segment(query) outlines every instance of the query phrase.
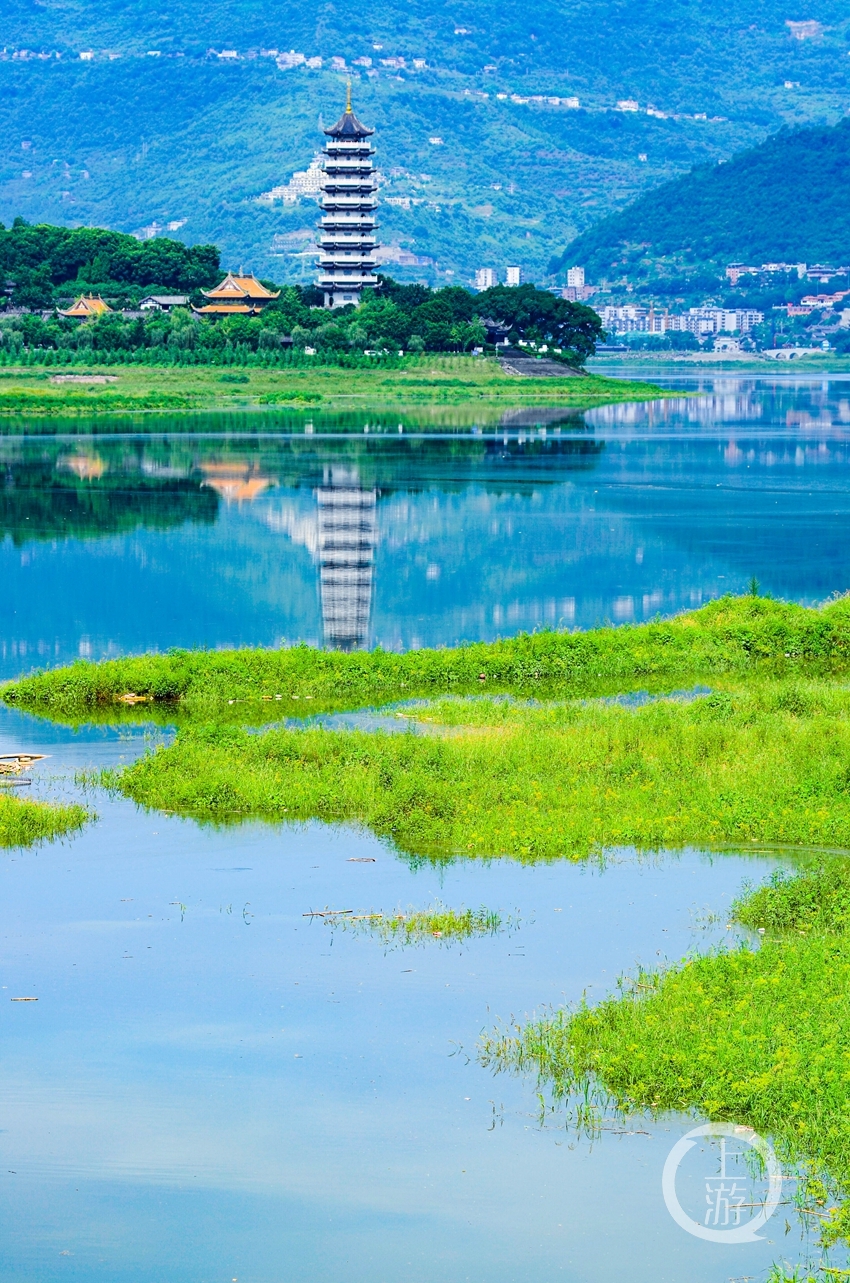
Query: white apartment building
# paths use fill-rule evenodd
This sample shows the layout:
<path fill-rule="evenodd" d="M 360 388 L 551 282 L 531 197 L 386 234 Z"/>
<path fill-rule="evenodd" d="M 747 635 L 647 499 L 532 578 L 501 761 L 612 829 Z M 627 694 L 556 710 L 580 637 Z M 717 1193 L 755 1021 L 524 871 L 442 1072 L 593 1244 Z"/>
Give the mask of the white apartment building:
<path fill-rule="evenodd" d="M 585 270 L 583 267 L 575 266 L 567 270 L 567 287 L 582 288 L 585 284 Z"/>
<path fill-rule="evenodd" d="M 521 285 L 521 268 L 518 266 L 508 266 L 506 269 L 506 285 L 509 287 L 515 287 Z"/>
<path fill-rule="evenodd" d="M 747 334 L 754 326 L 763 322 L 765 313 L 752 309 L 729 310 L 717 308 L 690 308 L 687 313 L 671 314 L 666 310 L 659 310 L 630 304 L 621 307 L 609 306 L 603 308 L 600 314 L 607 332 L 614 334 L 638 333 L 663 334 L 669 332 L 691 332 L 699 338 L 720 333 L 734 333 Z"/>
<path fill-rule="evenodd" d="M 260 202 L 267 202 L 272 203 L 277 200 L 283 200 L 284 204 L 295 203 L 301 198 L 318 199 L 321 193 L 323 173 L 321 159 L 317 154 L 306 171 L 295 171 L 288 184 L 274 187 L 257 198 Z"/>
<path fill-rule="evenodd" d="M 497 276 L 494 269 L 487 267 L 482 267 L 477 270 L 475 274 L 475 287 L 479 290 L 487 290 L 497 285 Z"/>

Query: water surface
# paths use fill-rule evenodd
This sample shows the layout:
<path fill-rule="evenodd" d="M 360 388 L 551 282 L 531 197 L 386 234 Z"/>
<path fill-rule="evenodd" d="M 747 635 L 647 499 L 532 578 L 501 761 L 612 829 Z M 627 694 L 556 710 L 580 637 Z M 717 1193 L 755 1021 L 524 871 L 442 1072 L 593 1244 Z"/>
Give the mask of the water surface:
<path fill-rule="evenodd" d="M 604 866 L 519 866 L 504 860 L 415 865 L 353 826 L 247 824 L 223 829 L 146 812 L 94 788 L 85 795 L 100 817 L 74 840 L 1 855 L 3 918 L 0 995 L 0 1279 L 16 1283 L 177 1283 L 384 1280 L 515 1283 L 555 1276 L 579 1283 L 714 1283 L 766 1276 L 772 1260 L 804 1253 L 795 1219 L 788 1235 L 778 1214 L 761 1243 L 732 1248 L 695 1240 L 676 1227 L 661 1201 L 661 1170 L 670 1147 L 695 1121 L 675 1117 L 579 1141 L 556 1114 L 541 1125 L 534 1081 L 490 1074 L 474 1056 L 480 1030 L 553 1004 L 609 993 L 618 974 L 725 941 L 731 898 L 776 862 L 758 855 L 612 853 Z M 769 591 L 811 602 L 850 585 L 847 384 L 707 378 L 702 398 L 556 417 L 527 413 L 500 426 L 429 437 L 406 431 L 261 433 L 171 434 L 0 438 L 5 487 L 0 493 L 3 675 L 69 658 L 192 644 L 216 646 L 289 640 L 400 647 L 510 634 L 527 627 L 647 618 L 742 589 L 755 574 Z M 143 729 L 63 728 L 8 710 L 0 713 L 0 753 L 23 747 L 52 754 L 34 773 L 34 796 L 80 796 L 75 771 L 129 760 L 156 740 Z M 483 905 L 515 916 L 515 929 L 461 946 L 393 949 L 302 915 L 327 906 L 365 911 L 428 906 L 438 898 L 454 907 Z"/>
<path fill-rule="evenodd" d="M 0 437 L 0 575 L 5 589 L 0 621 L 0 677 L 40 664 L 174 646 L 271 645 L 285 641 L 405 648 L 503 636 L 541 626 L 579 626 L 644 619 L 697 605 L 727 591 L 741 592 L 755 575 L 767 592 L 809 603 L 850 587 L 848 452 L 850 448 L 850 384 L 842 380 L 774 378 L 692 378 L 700 397 L 576 412 L 509 411 L 502 426 L 426 435 L 387 427 L 328 432 L 305 418 L 292 432 L 274 434 L 274 418 L 241 416 L 233 435 L 222 435 L 222 417 L 189 419 L 198 432 L 117 436 L 118 419 L 102 437 Z"/>

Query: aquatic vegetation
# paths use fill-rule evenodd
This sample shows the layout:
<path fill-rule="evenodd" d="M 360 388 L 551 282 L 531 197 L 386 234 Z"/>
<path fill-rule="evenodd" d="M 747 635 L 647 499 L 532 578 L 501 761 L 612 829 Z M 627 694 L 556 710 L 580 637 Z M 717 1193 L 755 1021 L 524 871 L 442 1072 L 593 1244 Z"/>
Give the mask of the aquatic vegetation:
<path fill-rule="evenodd" d="M 649 850 L 687 845 L 796 844 L 850 848 L 850 690 L 826 681 L 785 678 L 734 685 L 689 703 L 661 700 L 634 708 L 608 703 L 576 701 L 547 705 L 480 699 L 450 702 L 459 723 L 466 712 L 471 722 L 448 733 L 423 734 L 274 728 L 260 734 L 222 724 L 184 726 L 174 741 L 105 779 L 126 795 L 147 806 L 218 822 L 247 817 L 360 822 L 410 856 L 510 856 L 527 861 L 558 858 L 583 859 L 620 845 Z"/>
<path fill-rule="evenodd" d="M 644 972 L 621 982 L 619 992 L 596 1005 L 553 1011 L 482 1039 L 480 1058 L 494 1069 L 531 1070 L 561 1098 L 574 1091 L 601 1089 L 620 1111 L 693 1110 L 712 1121 L 733 1120 L 772 1137 L 784 1162 L 800 1163 L 811 1173 L 809 1193 L 817 1176 L 824 1242 L 850 1237 L 850 1029 L 850 932 L 847 928 L 847 906 L 850 901 L 850 863 L 834 856 L 793 876 L 777 875 L 741 899 L 735 909 L 738 920 L 764 933 L 761 947 L 744 946 L 688 959 L 666 971 Z"/>
<path fill-rule="evenodd" d="M 345 654 L 302 646 L 274 650 L 180 651 L 97 662 L 83 662 L 26 677 L 1 689 L 5 702 L 53 717 L 79 717 L 98 706 L 119 710 L 121 695 L 147 696 L 151 701 L 180 702 L 182 712 L 200 719 L 255 722 L 323 710 L 363 707 L 397 700 L 487 691 L 551 699 L 562 695 L 620 693 L 635 683 L 655 688 L 725 675 L 750 676 L 755 673 L 844 673 L 850 664 L 850 601 L 843 597 L 817 610 L 750 595 L 724 598 L 670 620 L 576 632 L 543 631 L 495 642 L 396 654 L 378 650 Z M 150 719 L 150 703 L 140 704 L 137 719 Z"/>
<path fill-rule="evenodd" d="M 674 395 L 650 383 L 609 378 L 595 373 L 561 378 L 521 378 L 508 376 L 495 361 L 469 357 L 432 355 L 374 360 L 363 357 L 346 361 L 302 357 L 295 365 L 258 354 L 222 376 L 221 366 L 198 365 L 191 354 L 169 353 L 161 364 L 122 363 L 108 355 L 75 357 L 73 368 L 78 383 L 55 383 L 49 375 L 71 367 L 44 367 L 33 364 L 4 369 L 0 390 L 0 415 L 91 415 L 151 411 L 217 409 L 243 410 L 248 407 L 314 405 L 323 409 L 363 407 L 377 411 L 434 404 L 524 405 L 539 404 L 588 407 L 619 402 L 658 399 Z"/>
<path fill-rule="evenodd" d="M 92 815 L 84 808 L 76 804 L 64 805 L 22 799 L 3 790 L 0 794 L 0 847 L 7 848 L 32 845 L 38 842 L 64 836 L 81 828 Z"/>
<path fill-rule="evenodd" d="M 324 922 L 336 928 L 372 936 L 387 945 L 402 945 L 423 944 L 437 940 L 446 943 L 458 942 L 478 936 L 495 935 L 504 927 L 500 913 L 482 907 L 477 910 L 466 908 L 455 910 L 438 902 L 429 909 L 419 910 L 412 907 L 405 911 L 398 910 L 389 914 L 380 913 L 350 914 L 346 912 L 325 915 Z"/>

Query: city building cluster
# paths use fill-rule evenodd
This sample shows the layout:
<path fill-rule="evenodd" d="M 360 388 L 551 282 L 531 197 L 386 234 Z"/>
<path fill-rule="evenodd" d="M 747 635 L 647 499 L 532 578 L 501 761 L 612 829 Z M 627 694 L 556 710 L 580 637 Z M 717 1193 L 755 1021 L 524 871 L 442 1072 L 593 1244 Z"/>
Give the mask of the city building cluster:
<path fill-rule="evenodd" d="M 628 304 L 621 306 L 607 306 L 597 309 L 608 334 L 621 335 L 635 333 L 662 335 L 673 332 L 690 332 L 700 339 L 723 333 L 736 333 L 745 335 L 764 321 L 764 313 L 753 309 L 726 309 L 715 307 L 693 307 L 682 313 L 671 313 L 666 309 Z"/>
<path fill-rule="evenodd" d="M 768 262 L 757 266 L 735 263 L 730 264 L 725 268 L 725 273 L 732 286 L 736 286 L 742 277 L 749 276 L 768 279 L 773 276 L 795 273 L 799 279 L 817 280 L 822 283 L 826 283 L 835 276 L 845 276 L 850 274 L 850 266 L 841 266 L 835 267 L 825 264 L 808 265 L 803 262 Z"/>

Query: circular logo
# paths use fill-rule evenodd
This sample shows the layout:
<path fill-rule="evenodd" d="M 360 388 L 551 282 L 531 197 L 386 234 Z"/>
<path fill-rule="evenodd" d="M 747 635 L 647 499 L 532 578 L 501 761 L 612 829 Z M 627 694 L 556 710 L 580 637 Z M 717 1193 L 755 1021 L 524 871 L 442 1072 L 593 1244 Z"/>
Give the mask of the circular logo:
<path fill-rule="evenodd" d="M 767 1141 L 750 1128 L 727 1123 L 704 1124 L 690 1131 L 677 1142 L 668 1155 L 662 1174 L 662 1192 L 668 1211 L 679 1226 L 695 1237 L 717 1243 L 736 1244 L 759 1241 L 763 1236 L 756 1232 L 763 1228 L 778 1206 L 781 1194 L 782 1176 L 774 1151 Z M 704 1223 L 696 1221 L 686 1213 L 679 1202 L 676 1191 L 676 1176 L 683 1159 L 702 1137 L 720 1140 L 719 1172 L 705 1177 L 707 1211 Z M 727 1174 L 727 1163 L 741 1154 L 741 1150 L 727 1151 L 727 1140 L 744 1143 L 760 1155 L 768 1180 L 768 1189 L 763 1202 L 747 1201 L 748 1186 L 738 1177 Z M 744 1212 L 754 1212 L 750 1219 L 743 1221 Z"/>

